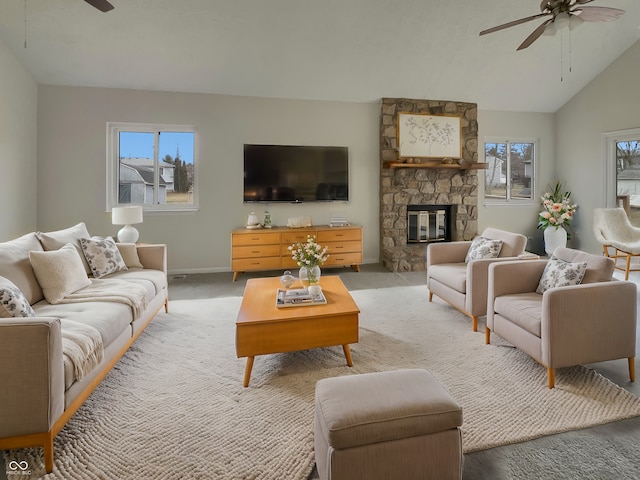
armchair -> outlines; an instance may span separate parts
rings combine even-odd
[[[491,331],[495,333],[526,353],[547,369],[549,388],[555,388],[555,369],[583,364],[624,358],[628,359],[630,381],[635,381],[636,316],[637,302],[636,285],[630,282],[613,279],[614,263],[612,259],[575,250],[560,247],[555,250],[554,256],[566,262],[587,264],[581,284],[549,288],[541,294],[536,292],[548,260],[513,261],[493,264],[489,267],[489,284],[486,335],[486,344],[490,344]]]
[[[464,241],[441,243],[430,243],[427,248],[427,286],[429,290],[429,301],[431,302],[434,294],[464,314],[471,318],[473,331],[477,331],[478,316],[486,315],[487,309],[487,282],[489,265],[495,262],[511,260],[524,252],[528,239],[523,235],[492,228],[486,228],[480,236],[490,239],[503,241],[498,258],[477,259],[464,263],[472,243],[471,241]]]
[[[640,269],[631,267],[631,258],[635,256],[640,256],[640,228],[635,227],[631,224],[625,208],[596,208],[594,212],[593,232],[597,240],[602,246],[605,255],[615,260],[615,268],[625,272],[625,280],[628,280],[630,271],[637,271]],[[618,259],[625,259],[625,266],[623,267],[617,265]]]

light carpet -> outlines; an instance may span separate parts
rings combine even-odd
[[[463,407],[463,448],[466,453],[640,415],[640,399],[584,366],[556,370],[556,389],[548,389],[545,369],[495,335],[490,346],[484,344],[484,333],[473,333],[468,318],[436,300],[429,304],[424,286],[352,291],[360,310],[360,343],[352,345],[353,368],[347,367],[341,347],[256,357],[249,389],[241,387],[245,360],[235,358],[235,322],[241,299],[237,297],[170,302],[170,313],[158,316],[55,440],[55,470],[44,479],[128,478],[241,479],[307,479],[314,465],[313,443],[314,387],[320,378],[403,368],[425,368],[432,372]],[[24,449],[6,453],[5,460],[27,461],[36,479],[44,472],[40,449]]]

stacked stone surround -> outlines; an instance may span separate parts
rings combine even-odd
[[[397,125],[398,113],[412,113],[434,115],[461,116],[462,162],[478,162],[478,138],[477,105],[473,103],[412,99],[382,98],[380,136],[380,162],[381,170],[380,203],[381,262],[391,271],[425,271],[427,243],[407,243],[407,205],[452,205],[453,227],[452,240],[471,240],[477,233],[478,172],[483,170],[436,168],[442,159],[430,159],[412,158],[398,160],[397,155]],[[431,163],[435,168],[386,168],[386,162]]]

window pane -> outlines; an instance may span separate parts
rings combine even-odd
[[[485,160],[489,167],[485,171],[485,197],[498,198],[506,199],[506,188],[507,148],[507,143],[485,143]]]
[[[118,203],[153,204],[154,170],[154,133],[146,132],[119,132],[119,166],[118,170],[119,180]]]
[[[616,202],[617,206],[626,207],[631,223],[635,226],[640,226],[640,140],[616,142],[616,164],[617,186],[617,197]]]
[[[510,146],[511,183],[510,194],[511,198],[532,199],[531,183],[534,154],[534,143],[512,143]]]
[[[166,203],[175,204],[193,204],[194,168],[194,154],[195,134],[191,132],[175,132],[161,131],[159,138],[159,161],[160,187],[166,191]]]

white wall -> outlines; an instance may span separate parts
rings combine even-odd
[[[574,201],[579,207],[573,223],[576,229],[576,248],[595,253],[602,253],[601,247],[596,241],[592,231],[593,209],[606,206],[604,174],[604,160],[602,154],[602,133],[640,127],[640,99],[638,95],[638,78],[640,78],[640,42],[637,42],[556,113],[557,136],[556,149],[557,165],[556,169],[559,177],[566,180]]]
[[[4,213],[0,222],[0,241],[6,241],[36,229],[37,221],[36,204],[37,200],[36,165],[37,85],[18,61],[0,40],[0,200]]]
[[[38,115],[38,197],[39,229],[44,231],[62,228],[85,220],[92,235],[116,234],[117,228],[111,224],[105,205],[106,122],[142,122],[197,125],[200,135],[201,161],[199,173],[200,210],[193,214],[148,214],[138,227],[141,242],[168,243],[170,271],[178,272],[228,271],[230,267],[230,231],[246,224],[248,213],[253,208],[262,219],[264,205],[243,204],[243,143],[269,143],[348,146],[350,157],[350,203],[286,205],[269,204],[274,225],[284,225],[290,216],[311,215],[314,224],[327,224],[331,210],[344,210],[350,222],[364,226],[364,262],[377,262],[379,255],[379,162],[378,145],[380,105],[376,103],[367,104],[302,101],[216,95],[171,93],[112,89],[42,86],[39,90]]]
[[[364,263],[378,262],[379,256],[379,103],[324,102],[94,88],[40,86],[38,105],[38,228],[44,231],[63,228],[85,220],[91,235],[117,234],[105,207],[105,169],[106,121],[196,124],[200,130],[201,162],[199,171],[200,189],[200,210],[193,214],[147,214],[143,224],[137,226],[143,242],[166,242],[169,247],[169,269],[173,272],[195,272],[228,271],[230,267],[230,230],[243,226],[252,207],[261,219],[265,206],[242,203],[242,151],[244,143],[263,143],[345,145],[349,147],[351,171],[350,202],[333,204],[269,205],[274,225],[284,225],[290,216],[311,215],[315,224],[327,224],[331,210],[343,209],[351,222],[364,227]],[[554,132],[553,115],[482,111],[479,113],[480,143],[484,136],[534,137],[540,139],[540,169],[544,187],[552,178],[544,172],[553,169]],[[478,218],[480,229],[490,226],[521,232],[533,238],[540,233],[536,228],[539,205],[524,207],[484,207],[481,202]],[[481,200],[484,188],[481,176],[479,184]]]
[[[529,238],[527,248],[531,251],[540,253],[544,252],[542,231],[537,229],[538,217],[540,210],[540,198],[549,183],[554,182],[555,162],[555,127],[554,114],[544,113],[535,113],[480,111],[478,116],[479,130],[479,145],[480,161],[484,163],[484,141],[486,137],[498,137],[506,140],[529,139],[538,139],[538,162],[536,169],[537,183],[534,187],[534,200],[525,205],[520,204],[502,205],[487,205],[483,203],[484,193],[484,170],[479,170],[478,178],[479,184],[479,207],[478,220],[479,232],[488,227],[494,227],[521,233]]]

